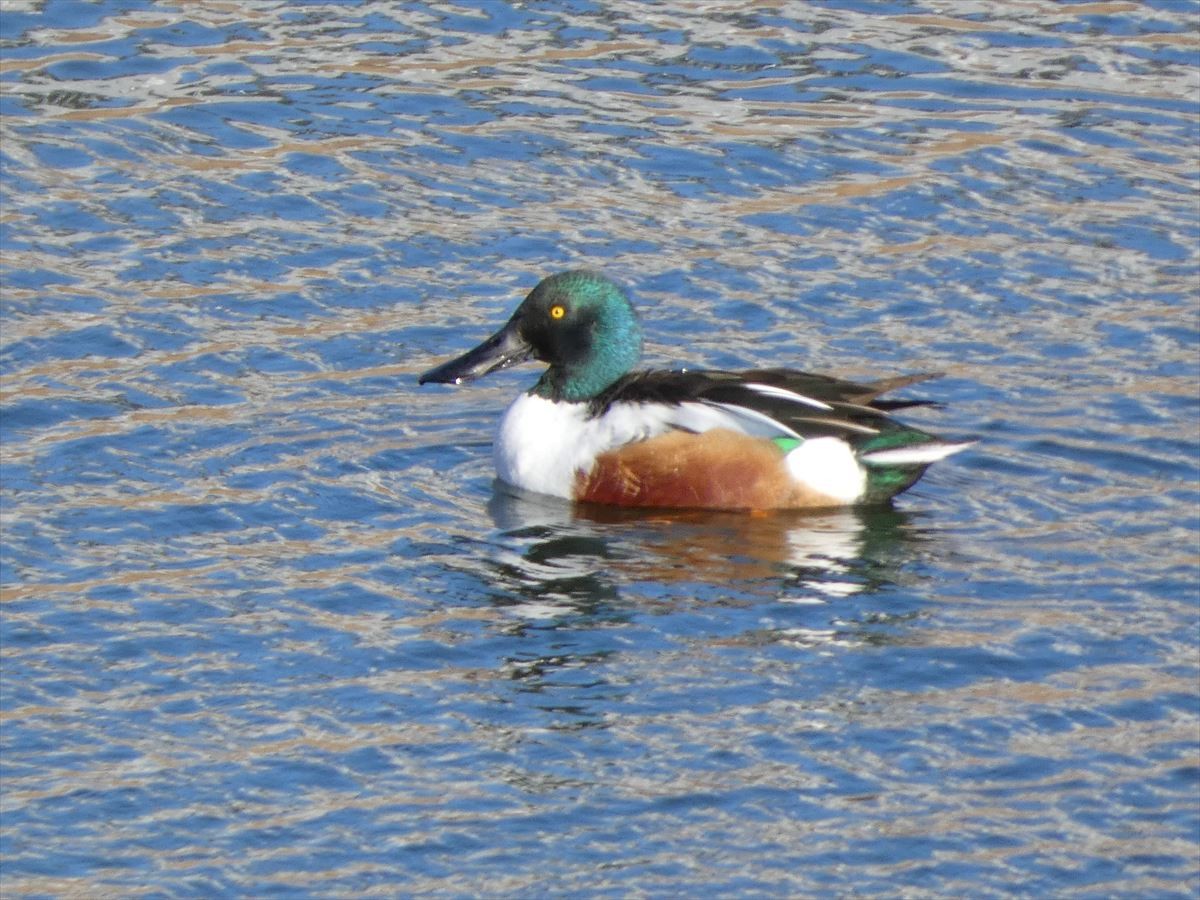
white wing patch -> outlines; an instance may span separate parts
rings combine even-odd
[[[703,428],[695,428],[684,425],[676,425],[694,431],[704,431],[710,428],[724,428],[753,436],[770,438],[781,437],[790,437],[800,439],[800,435],[791,428],[764,413],[745,407],[729,404],[709,401],[680,404],[680,408],[687,416],[704,416],[711,424]]]
[[[884,466],[889,465],[921,465],[933,463],[953,454],[969,448],[978,442],[974,441],[955,443],[941,441],[936,441],[913,446],[890,449],[864,453],[861,457],[861,461],[868,465]]]
[[[821,401],[808,397],[787,389],[759,383],[748,383],[743,386],[763,395],[830,412],[834,407]]]

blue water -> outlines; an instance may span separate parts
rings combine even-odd
[[[1194,2],[967,4],[838,0],[810,4],[492,3],[215,4],[6,2],[0,14],[2,585],[0,888],[5,896],[615,896],[1195,897],[1200,890],[1200,8]],[[892,509],[802,516],[586,513],[494,485],[489,447],[496,416],[535,371],[504,371],[468,388],[416,387],[416,374],[487,336],[543,274],[586,264],[627,284],[643,315],[652,365],[791,366],[861,377],[945,371],[925,392],[945,404],[906,417],[947,437],[980,437],[979,448],[938,465]]]

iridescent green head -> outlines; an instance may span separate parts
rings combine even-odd
[[[641,325],[624,292],[615,283],[595,271],[575,270],[546,277],[531,291],[503,328],[480,346],[461,357],[425,373],[419,381],[461,383],[531,358],[548,363],[549,367],[532,391],[548,399],[578,402],[591,399],[633,368],[642,353]]]

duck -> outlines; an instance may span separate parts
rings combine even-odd
[[[498,479],[517,489],[585,504],[666,509],[704,509],[753,512],[789,509],[818,509],[885,504],[917,482],[931,464],[971,447],[975,441],[949,441],[898,421],[892,414],[898,409],[931,404],[925,400],[882,400],[885,393],[939,376],[923,373],[859,382],[782,367],[744,370],[636,369],[642,355],[642,325],[624,289],[602,273],[581,268],[546,276],[531,290],[502,328],[471,350],[420,375],[417,383],[461,384],[534,359],[548,366],[531,388],[517,397],[500,419],[492,448]]]

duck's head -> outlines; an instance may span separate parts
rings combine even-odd
[[[533,358],[550,365],[532,391],[549,399],[579,402],[595,397],[632,368],[641,355],[642,339],[638,319],[622,289],[606,277],[593,271],[577,270],[552,275],[542,280],[527,296],[502,329],[474,349],[421,375],[418,382],[461,383]]]

